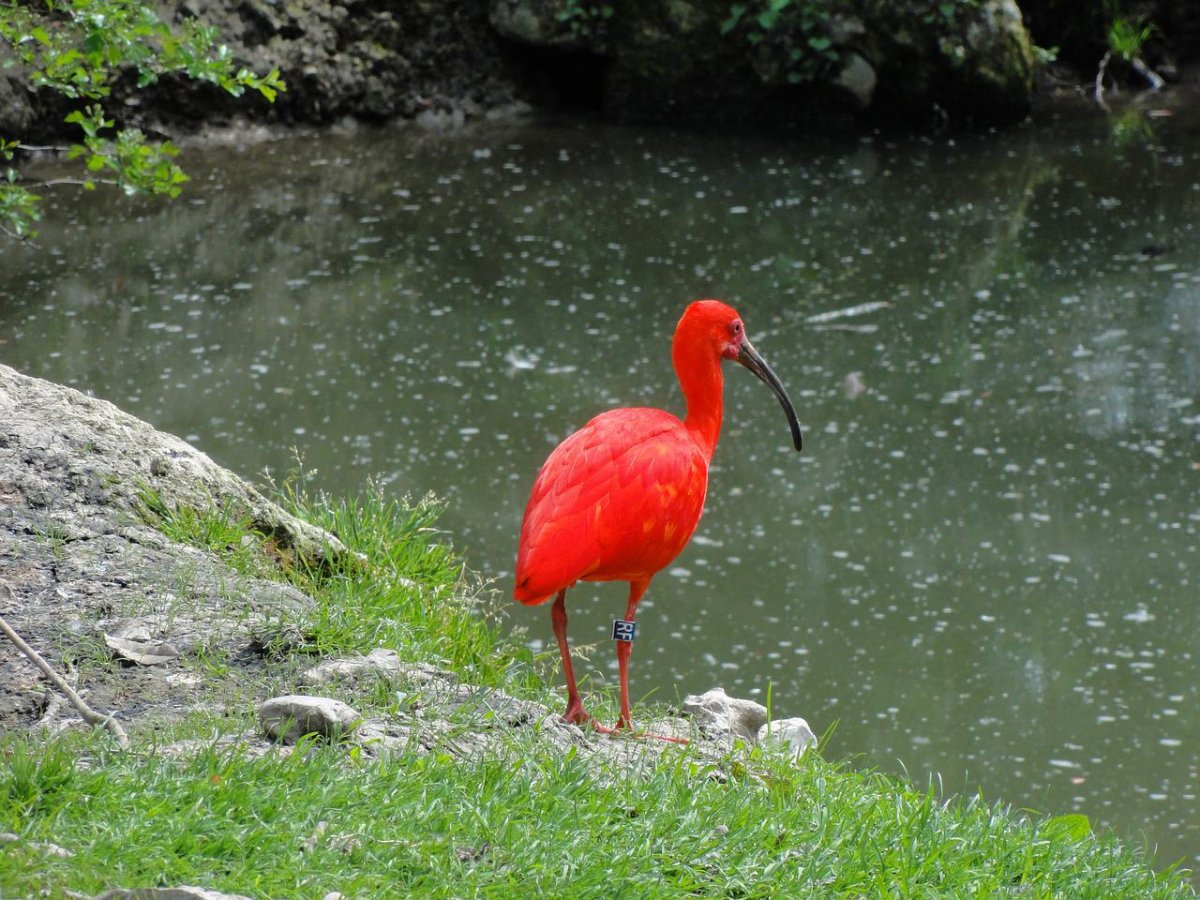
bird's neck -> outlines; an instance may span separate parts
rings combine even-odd
[[[673,355],[677,375],[685,398],[687,410],[684,425],[702,447],[707,458],[711,460],[720,435],[723,413],[723,374],[719,359],[713,359],[711,355],[703,357],[688,353],[687,348],[677,348]]]

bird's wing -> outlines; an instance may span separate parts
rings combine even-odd
[[[675,557],[691,535],[702,508],[707,478],[707,461],[676,417],[654,409],[621,409],[597,416],[555,449],[537,476],[523,522],[517,565],[517,599],[529,603],[538,602],[582,578],[602,580],[648,577]]]

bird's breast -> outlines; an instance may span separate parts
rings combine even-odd
[[[533,603],[579,580],[626,580],[648,578],[669,564],[687,544],[701,516],[707,488],[708,458],[677,418],[656,410],[622,409],[598,416],[555,449],[537,478],[524,519],[517,565],[518,599]]]

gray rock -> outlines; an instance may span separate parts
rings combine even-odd
[[[93,900],[251,900],[244,895],[231,894],[194,886],[178,886],[163,888],[137,888],[129,889],[121,888],[108,890],[97,896]]]
[[[109,403],[56,384],[23,375],[0,364],[0,420],[3,424],[3,450],[20,453],[25,464],[10,491],[35,507],[44,507],[66,541],[112,532],[111,515],[96,519],[107,506],[123,509],[134,521],[145,516],[149,496],[166,508],[221,509],[234,518],[243,518],[282,547],[319,564],[346,555],[346,549],[334,536],[285,512],[244,481],[178,437],[160,431]]]
[[[369,678],[380,678],[390,682],[422,687],[442,683],[452,687],[458,683],[454,674],[427,663],[410,663],[401,661],[396,651],[386,648],[377,648],[367,655],[328,660],[310,668],[301,675],[300,680],[304,685],[315,686],[338,682],[354,683]]]
[[[357,681],[365,677],[375,676],[390,679],[398,675],[402,665],[395,651],[384,648],[378,648],[366,656],[359,656],[325,661],[303,672],[300,681],[307,685],[321,685],[338,681]]]
[[[169,662],[179,657],[179,652],[173,645],[166,641],[153,640],[148,634],[144,637],[114,635],[106,633],[102,636],[106,644],[118,657],[138,665],[157,665]]]
[[[570,5],[557,0],[491,0],[488,10],[489,22],[497,33],[508,39],[532,46],[563,50],[597,49],[603,31],[597,28],[603,21],[580,21],[572,28],[571,15],[564,15]],[[578,15],[586,17],[589,10],[586,4],[577,4],[573,9]]]
[[[765,707],[752,700],[729,697],[723,688],[718,687],[699,695],[689,695],[683,703],[682,712],[693,719],[702,731],[708,735],[727,733],[753,742],[761,728],[767,721],[767,711]]]
[[[804,718],[794,717],[769,721],[758,730],[757,741],[761,744],[774,743],[787,747],[796,758],[802,757],[808,747],[817,745],[817,738]]]
[[[867,109],[873,100],[877,79],[874,68],[860,55],[851,51],[844,56],[842,68],[835,79],[835,83],[853,97],[859,109]]]
[[[329,739],[337,739],[352,735],[363,717],[347,704],[332,698],[297,695],[285,695],[268,700],[259,707],[259,720],[267,737],[287,743],[291,743],[308,734],[316,734]]]
[[[254,659],[254,634],[274,634],[287,623],[301,622],[314,601],[292,586],[232,570],[214,553],[175,542],[151,524],[157,517],[147,503],[245,519],[272,536],[271,545],[286,548],[283,555],[308,556],[312,565],[341,564],[348,554],[336,537],[294,518],[241,479],[177,437],[159,431],[108,403],[0,365],[0,580],[0,603],[10,624],[37,649],[69,646],[87,653],[102,641],[120,656],[139,664],[97,673],[86,688],[90,705],[123,718],[131,713],[173,718],[212,699],[212,686],[171,681],[177,666],[147,664],[168,662],[174,651],[183,656]],[[41,675],[6,641],[0,641],[0,729],[39,721],[44,705]],[[239,678],[229,675],[230,687],[236,689]]]

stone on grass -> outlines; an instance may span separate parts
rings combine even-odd
[[[103,638],[108,648],[119,658],[141,666],[157,665],[172,661],[180,656],[180,651],[167,641],[154,639],[144,627],[125,635],[103,633]]]
[[[362,716],[347,704],[332,698],[297,695],[285,695],[267,700],[259,709],[259,718],[267,737],[290,744],[307,734],[316,734],[329,739],[337,739],[351,735],[362,720]]]
[[[92,900],[250,900],[244,895],[227,893],[195,886],[160,887],[135,888],[131,889],[123,888],[111,889],[97,896]]]
[[[808,747],[817,744],[817,738],[804,718],[797,717],[769,721],[759,729],[757,739],[760,744],[773,743],[787,747],[796,758],[802,757]]]
[[[365,676],[376,675],[385,678],[392,678],[401,671],[401,663],[396,651],[379,647],[366,656],[357,656],[325,661],[305,671],[301,677],[303,683],[311,685],[325,684],[334,681],[355,681]]]
[[[765,707],[752,700],[729,697],[723,688],[718,687],[699,695],[689,695],[683,703],[682,713],[693,718],[703,733],[711,735],[724,732],[753,742],[759,730],[767,722],[767,711]]]
[[[411,663],[401,661],[395,650],[377,647],[366,656],[356,656],[325,661],[305,671],[299,680],[306,685],[321,685],[337,681],[356,682],[364,678],[380,678],[389,682],[407,684],[417,687],[426,687],[438,684],[457,685],[457,677],[452,673],[427,663]]]

